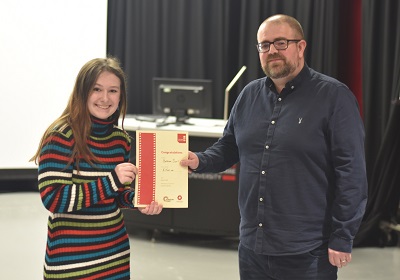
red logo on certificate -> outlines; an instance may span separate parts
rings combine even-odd
[[[187,139],[186,138],[186,134],[178,133],[177,136],[177,141],[180,143],[186,143]]]

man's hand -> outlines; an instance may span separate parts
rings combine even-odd
[[[188,159],[186,160],[181,160],[180,165],[182,166],[189,167],[188,170],[189,173],[192,173],[192,170],[196,170],[199,165],[199,160],[196,154],[190,151],[188,153]]]
[[[345,266],[349,263],[350,263],[352,258],[351,253],[348,253],[336,251],[329,248],[328,247],[329,262],[334,266],[338,266],[336,267],[341,268]]]

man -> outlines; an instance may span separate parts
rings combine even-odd
[[[367,187],[364,152],[364,129],[355,97],[345,85],[332,78],[314,71],[305,64],[304,55],[306,44],[300,23],[288,15],[274,15],[261,23],[257,34],[259,58],[266,77],[251,82],[244,88],[233,107],[222,137],[211,147],[200,153],[189,152],[189,158],[180,164],[189,167],[190,172],[220,172],[240,161],[239,188],[239,207],[241,216],[239,254],[240,275],[242,280],[255,279],[313,279],[324,280],[337,279],[337,269],[346,266],[351,260],[352,241],[357,231],[363,216],[367,198]]]

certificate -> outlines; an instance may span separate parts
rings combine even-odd
[[[188,132],[176,131],[142,131],[138,130],[136,133],[136,165],[138,168],[138,173],[135,182],[135,207],[148,205],[153,201],[163,204],[163,208],[188,208],[188,172],[187,167],[180,166],[180,160],[188,158]]]

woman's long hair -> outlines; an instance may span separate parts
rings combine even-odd
[[[126,77],[117,59],[113,57],[97,58],[89,61],[83,66],[77,76],[75,84],[67,105],[63,113],[46,130],[41,139],[38,149],[35,154],[30,160],[38,163],[41,151],[47,138],[52,134],[60,132],[67,126],[71,127],[75,142],[69,164],[75,160],[79,163],[80,158],[84,159],[92,165],[94,161],[98,161],[90,150],[87,144],[91,131],[91,116],[88,107],[88,98],[100,74],[104,72],[110,72],[116,75],[119,79],[121,84],[120,86],[121,92],[119,105],[117,110],[112,116],[115,120],[116,126],[120,117],[122,120],[122,129],[127,108],[126,87]]]

